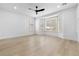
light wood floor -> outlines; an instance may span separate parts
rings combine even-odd
[[[22,37],[17,38],[9,39],[0,40],[0,55],[3,56],[54,56],[52,55],[57,56],[57,55],[60,56],[60,55],[65,56],[66,55],[67,56],[71,55],[72,57],[72,55],[77,56],[79,55],[79,43],[77,42],[68,40],[62,39],[55,37],[46,36],[36,35],[32,35],[34,36]]]

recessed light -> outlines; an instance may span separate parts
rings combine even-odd
[[[14,6],[15,11],[16,10],[16,6]]]
[[[57,8],[60,8],[60,5],[57,5]]]

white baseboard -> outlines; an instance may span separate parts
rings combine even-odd
[[[41,35],[52,36],[52,35],[40,34],[23,34],[19,35],[13,36],[8,36],[0,37],[0,40],[5,39],[15,38],[19,37],[28,36],[37,35]],[[79,42],[79,40],[76,40],[72,38],[66,37],[61,36],[64,34],[57,36],[55,37],[57,37],[68,40],[71,40]]]
[[[27,34],[29,35],[25,34],[22,34],[22,35],[10,36],[8,36],[0,37],[0,40],[4,39],[15,38],[25,36],[35,35],[33,34]]]

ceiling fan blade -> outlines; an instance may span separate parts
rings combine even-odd
[[[33,10],[34,11],[32,8],[28,8],[29,10]]]
[[[44,11],[46,9],[41,9],[38,11]]]
[[[34,10],[37,12],[44,11],[46,9],[41,9],[39,10]]]

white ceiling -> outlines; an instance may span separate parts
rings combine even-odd
[[[23,13],[24,14],[29,15],[33,17],[37,17],[41,16],[55,12],[56,12],[63,9],[71,7],[77,5],[74,3],[69,3],[65,6],[61,6],[62,3],[0,3],[0,8],[13,12]],[[45,8],[45,11],[42,11],[40,12],[36,15],[35,11],[29,10],[28,8],[36,9],[35,8],[35,6],[38,6],[38,9]],[[59,7],[60,8],[57,7],[58,5]],[[14,9],[15,6],[16,9]]]

